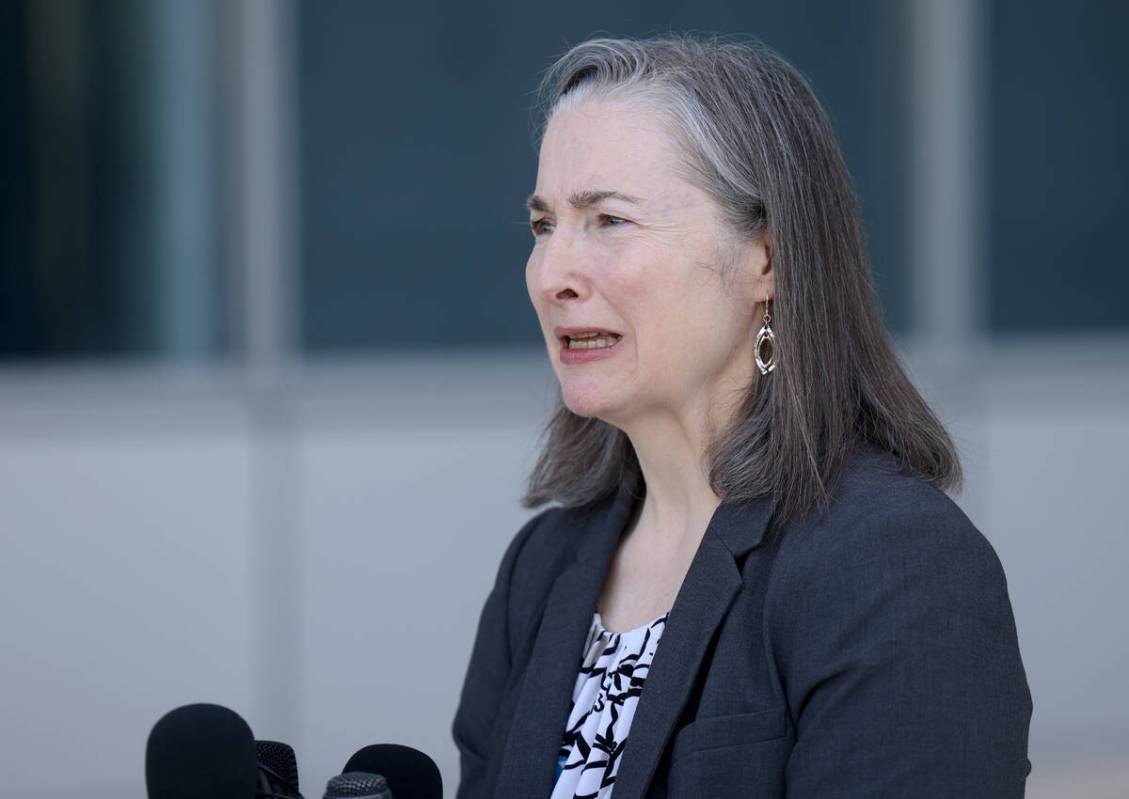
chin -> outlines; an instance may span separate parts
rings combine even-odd
[[[599,417],[602,406],[598,403],[590,401],[577,401],[569,398],[567,394],[561,394],[565,405],[572,413],[582,417]]]
[[[599,391],[570,389],[562,385],[562,399],[567,408],[573,413],[583,417],[607,419],[611,415],[615,415],[619,405]]]
[[[571,390],[562,387],[562,399],[565,405],[572,413],[585,418],[595,418],[622,430],[625,422],[632,414],[633,403],[626,397],[612,394],[606,391],[588,390],[583,391],[574,386]]]

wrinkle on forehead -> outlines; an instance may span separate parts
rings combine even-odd
[[[550,118],[542,142],[539,160],[537,196],[547,199],[550,195],[566,196],[592,190],[611,190],[637,198],[642,211],[657,217],[669,218],[701,206],[708,198],[703,191],[689,181],[678,163],[684,156],[658,112],[641,102],[606,101],[593,99],[559,109]]]

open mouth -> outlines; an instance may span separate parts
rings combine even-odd
[[[615,345],[623,337],[618,334],[601,331],[593,331],[579,334],[560,336],[559,339],[563,348],[570,350],[601,349],[608,348]]]

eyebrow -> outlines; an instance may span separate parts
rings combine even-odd
[[[584,209],[606,199],[616,199],[633,204],[640,204],[640,199],[612,190],[583,190],[572,193],[568,199],[569,204],[577,209]],[[526,201],[527,208],[531,211],[546,212],[550,210],[547,201],[533,193]]]

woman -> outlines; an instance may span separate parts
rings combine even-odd
[[[525,499],[528,508],[556,500],[520,530],[506,552],[482,615],[453,730],[463,766],[458,797],[812,797],[1021,797],[1030,764],[1025,754],[1031,705],[1003,572],[992,547],[944,492],[959,485],[960,469],[951,440],[899,366],[876,308],[856,201],[827,117],[803,77],[761,45],[683,37],[645,40],[593,39],[570,50],[550,70],[543,84],[545,116],[534,195],[529,198],[533,244],[525,276],[562,394]]]

